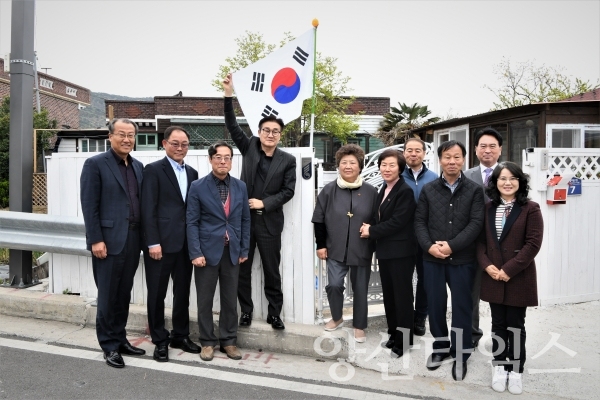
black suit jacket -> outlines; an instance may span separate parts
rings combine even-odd
[[[141,213],[142,228],[144,235],[144,250],[151,245],[160,244],[164,253],[175,253],[181,251],[186,241],[186,199],[182,197],[177,178],[169,161],[166,157],[161,160],[146,165],[143,174]],[[186,198],[192,182],[198,178],[198,171],[186,164],[187,184]]]
[[[388,259],[412,256],[416,255],[416,241],[414,231],[414,217],[416,206],[413,191],[404,180],[401,175],[398,181],[391,190],[386,199],[381,203],[387,186],[385,183],[380,190],[374,208],[372,225],[369,229],[369,233],[371,240],[376,240],[376,257],[379,259]]]
[[[284,224],[283,205],[291,199],[294,195],[296,179],[296,158],[276,147],[260,199],[264,205],[263,216],[268,230],[271,235],[277,235],[281,234]],[[261,145],[259,137],[248,138],[243,130],[239,127],[233,110],[232,99],[225,97],[225,122],[233,140],[243,156],[241,179],[246,184],[249,198],[253,190],[255,178],[260,159]]]
[[[126,190],[126,186],[114,156],[110,150],[89,158],[84,163],[80,179],[80,197],[86,232],[87,249],[91,250],[92,244],[104,241],[109,255],[117,255],[122,251],[127,239],[129,227],[129,198]],[[139,161],[132,158],[132,166],[137,179],[138,191],[141,194],[143,164]]]

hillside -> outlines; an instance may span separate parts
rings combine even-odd
[[[152,101],[153,97],[140,98],[130,97],[98,92],[90,92],[90,99],[91,105],[80,111],[80,129],[95,129],[102,128],[106,126],[105,104],[104,100],[135,100]]]

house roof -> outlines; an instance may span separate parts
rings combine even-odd
[[[592,90],[584,93],[578,94],[570,98],[559,101],[561,102],[582,101],[600,101],[600,88],[596,88]]]

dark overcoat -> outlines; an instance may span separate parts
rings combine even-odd
[[[497,238],[495,222],[496,207],[489,201],[486,205],[485,226],[477,246],[477,255],[479,267],[483,269],[481,284],[481,300],[493,303],[519,307],[538,306],[536,267],[534,259],[540,249],[543,236],[543,220],[539,205],[535,202],[529,201],[523,205],[516,203],[507,219],[500,239]],[[485,270],[490,265],[494,265],[505,272],[510,278],[508,282],[494,280]]]

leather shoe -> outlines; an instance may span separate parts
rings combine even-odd
[[[214,347],[212,346],[203,346],[200,354],[200,358],[205,361],[209,361],[213,360],[214,352]]]
[[[250,312],[242,312],[241,315],[239,323],[239,326],[250,326],[252,321],[252,313]]]
[[[477,349],[479,341],[480,341],[480,338],[475,339],[477,340],[472,340],[472,345],[473,349]]]
[[[235,360],[239,360],[242,358],[241,354],[235,345],[231,345],[227,346],[220,346],[219,351],[226,354],[228,358]]]
[[[394,347],[391,348],[390,356],[393,358],[399,358],[403,356],[403,350],[400,348],[394,346]]]
[[[200,347],[188,338],[190,337],[185,337],[184,339],[180,340],[172,340],[169,347],[179,349],[189,353],[196,354],[200,353]]]
[[[429,357],[426,364],[427,369],[431,371],[438,369],[441,365],[443,360],[451,356],[450,355],[449,353],[432,353]]]
[[[154,350],[153,359],[159,362],[167,362],[169,361],[168,352],[168,346],[163,344],[161,345],[157,345]]]
[[[129,355],[133,355],[138,356],[147,354],[146,353],[146,351],[140,348],[135,347],[130,344],[129,342],[126,342],[119,347],[119,352],[123,354]]]
[[[118,351],[112,351],[108,352],[104,352],[104,359],[106,360],[106,364],[112,367],[117,368],[124,368],[125,366],[124,360]]]
[[[277,330],[281,330],[285,329],[284,323],[283,322],[279,316],[271,316],[270,314],[267,318],[267,323],[271,324],[272,328]]]
[[[395,346],[395,340],[391,339],[390,338],[387,342],[383,343],[382,342],[382,347],[386,348],[391,349]]]
[[[459,362],[455,360],[453,364],[452,371],[452,376],[454,380],[460,381],[464,380],[465,377],[467,373],[467,363],[466,361],[462,362]],[[458,370],[458,377],[457,374],[457,368]]]
[[[418,336],[422,336],[425,335],[426,331],[425,323],[426,319],[424,318],[415,318],[414,323],[413,331],[414,335]]]

